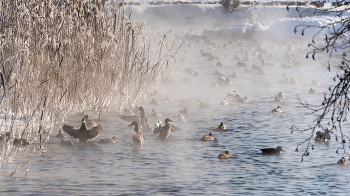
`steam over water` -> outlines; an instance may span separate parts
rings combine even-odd
[[[208,21],[171,25],[165,21],[153,25],[151,19],[145,18],[135,10],[135,18],[141,22],[146,19],[148,33],[159,39],[166,35],[165,48],[174,41],[176,45],[182,45],[178,55],[186,58],[171,68],[174,77],[167,75],[168,83],[162,82],[157,90],[159,95],[147,97],[141,105],[144,109],[153,129],[157,121],[170,118],[181,131],[170,134],[169,139],[163,142],[150,132],[142,132],[145,137],[145,146],[140,149],[134,147],[129,123],[119,119],[119,111],[112,107],[108,113],[102,111],[101,118],[102,134],[88,146],[60,147],[60,140],[54,137],[60,128],[60,124],[50,138],[49,147],[45,154],[32,153],[29,172],[25,178],[26,166],[12,178],[8,175],[17,167],[17,162],[2,165],[0,192],[5,195],[124,195],[159,195],[172,194],[176,195],[205,194],[230,195],[236,194],[249,195],[292,195],[327,194],[346,195],[350,188],[348,179],[349,167],[339,166],[335,163],[342,157],[336,151],[341,145],[332,135],[329,143],[316,143],[311,139],[314,150],[300,162],[305,145],[299,148],[299,153],[294,152],[297,145],[309,137],[311,133],[293,133],[287,128],[293,125],[306,129],[308,124],[312,125],[316,116],[304,114],[309,111],[301,107],[296,97],[311,104],[319,104],[323,99],[323,92],[327,93],[329,86],[334,84],[332,79],[337,71],[336,65],[340,62],[339,56],[334,57],[331,72],[328,72],[324,63],[328,56],[324,55],[316,55],[316,61],[305,58],[311,37],[268,36],[263,32],[256,32],[248,36],[238,33],[234,36],[227,38],[218,33],[215,37],[215,30],[207,40],[214,43],[197,42],[193,39],[187,39],[183,31],[189,35],[202,35],[203,29],[212,30],[215,26],[224,29],[220,21]],[[286,151],[280,156],[263,156],[259,149],[280,146]],[[249,100],[247,104],[237,102],[226,95],[233,91]],[[186,107],[192,113],[184,115],[187,123],[179,123],[175,115]],[[118,138],[117,144],[100,145],[97,140],[114,136]],[[72,114],[64,123],[78,127],[81,121]],[[219,75],[215,75],[215,71],[221,72],[233,85],[220,84]],[[216,140],[204,142],[199,139],[211,131]],[[220,59],[210,61],[200,53],[201,49]],[[230,152],[230,158],[223,160],[216,158],[220,153],[227,150]],[[280,91],[286,96],[282,103],[272,102]],[[284,82],[283,72],[299,84],[289,84]],[[214,130],[221,122],[229,129],[223,133]],[[261,68],[267,75],[259,75],[256,70],[252,70],[253,64]],[[273,66],[262,66],[262,61],[258,59],[259,54]],[[274,114],[270,111],[280,105],[284,113]],[[241,21],[230,21],[231,27],[242,25]],[[162,117],[152,117],[151,112],[154,108]],[[187,73],[186,68],[199,73],[198,77]],[[229,106],[222,106],[218,103],[224,99],[228,100]],[[199,108],[200,101],[210,106],[206,109]],[[253,53],[261,46],[267,53]],[[153,97],[161,104],[155,105],[149,104]],[[307,94],[310,88],[316,90],[318,94]],[[248,67],[237,67],[238,62],[246,63]],[[244,61],[247,49],[251,61]],[[220,86],[216,90],[210,87],[212,82]],[[319,82],[320,86],[311,85],[313,80]],[[196,99],[195,104],[187,101],[192,97]],[[233,71],[240,76],[237,78],[231,77]],[[281,67],[282,63],[291,66],[286,69]],[[67,136],[66,140],[78,142],[71,137]],[[165,102],[166,94],[173,100]],[[18,153],[15,160],[19,160],[22,153]],[[268,60],[268,54],[274,55],[272,59]],[[217,62],[223,63],[222,67],[216,66]],[[348,124],[344,124],[343,130],[349,128]],[[233,59],[236,54],[241,60]],[[194,80],[187,83],[186,78]],[[189,32],[194,27],[196,32]],[[245,68],[252,73],[245,73]],[[287,30],[281,27],[281,32]],[[95,114],[87,111],[89,115]]]

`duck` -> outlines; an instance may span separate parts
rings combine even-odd
[[[293,78],[291,78],[289,83],[292,84],[298,84],[297,80],[296,82]]]
[[[157,117],[161,116],[161,114],[156,112],[153,108],[152,111],[152,116]]]
[[[249,103],[249,99],[248,101],[247,97],[242,98],[238,96],[236,96],[236,101],[240,103]]]
[[[166,102],[171,101],[174,99],[169,98],[169,96],[167,94],[165,100]]]
[[[282,100],[277,97],[276,96],[274,102],[282,102]]]
[[[114,136],[111,138],[99,139],[101,140],[97,143],[102,144],[109,144],[116,143],[117,142],[117,138]]]
[[[12,135],[11,132],[6,132],[5,134],[1,134],[0,136],[0,140],[3,141],[5,141],[10,140]]]
[[[226,78],[222,83],[222,84],[227,85],[231,85],[233,84],[229,81],[230,80]]]
[[[155,105],[159,105],[159,102],[153,98],[152,99],[150,102],[150,104]]]
[[[223,122],[219,123],[221,124],[215,129],[218,131],[226,131],[226,128],[223,124]]]
[[[23,139],[14,139],[13,144],[13,146],[18,146],[16,145],[21,146],[25,146],[33,144],[33,141],[27,138]]]
[[[187,108],[183,108],[185,109],[179,111],[179,113],[184,114],[190,114],[191,113]]]
[[[72,142],[70,141],[64,141],[64,139],[61,139],[60,144],[62,146],[72,147],[76,145]]]
[[[246,54],[244,58],[244,61],[250,61],[250,58],[248,54]]]
[[[291,67],[292,66],[287,65],[284,63],[282,63],[281,68],[284,69],[290,69]]]
[[[313,89],[311,87],[308,93],[309,94],[316,94],[317,92]]]
[[[236,91],[231,91],[233,92],[229,92],[227,95],[227,97],[232,98],[233,98],[237,95]]]
[[[219,85],[214,83],[213,81],[211,84],[211,88],[214,89],[220,88],[219,87]]]
[[[68,134],[76,139],[79,139],[79,142],[84,143],[94,139],[101,133],[102,133],[102,129],[101,125],[96,126],[89,130],[87,128],[85,119],[83,117],[82,122],[82,124],[80,128],[80,129],[64,124],[64,125],[62,128],[64,132],[68,133]]]
[[[182,99],[178,105],[182,107],[186,105],[185,104]]]
[[[260,67],[258,70],[258,75],[267,75]]]
[[[325,132],[323,133],[319,131],[316,132],[315,142],[316,141],[324,141],[326,142],[330,140],[330,134],[328,128],[325,128]]]
[[[234,71],[231,76],[231,77],[236,78],[240,77],[238,75],[238,73],[237,75]]]
[[[161,127],[160,131],[159,129],[159,134],[158,139],[165,140],[163,139],[167,139],[171,132],[175,132],[179,130],[180,130],[180,129],[174,126],[172,126],[172,122],[174,122],[168,118],[166,119],[165,120],[165,126]]]
[[[205,104],[204,105],[202,101],[199,106],[199,108],[209,108],[209,106]]]
[[[234,57],[235,60],[241,60],[241,58],[236,55]]]
[[[275,148],[273,148],[259,149],[262,151],[263,155],[280,155],[282,150],[283,152],[285,151],[281,149],[283,148],[279,146]]]
[[[316,86],[320,86],[320,83],[315,81],[314,79],[312,82],[312,85]]]
[[[206,135],[201,138],[202,141],[209,141],[214,140],[213,134],[210,132],[209,135]]]
[[[272,63],[264,62],[266,61],[262,60],[262,65],[260,66],[274,66],[274,64]]]
[[[221,101],[220,104],[221,105],[223,106],[227,106],[228,105],[228,101],[227,103],[226,99],[225,99]]]
[[[188,101],[192,103],[195,103],[196,102],[194,98],[192,96]]]
[[[144,137],[143,137],[136,121],[134,121],[128,126],[131,127],[129,126],[134,126],[134,130],[133,132],[129,132],[133,135],[132,137],[134,145],[137,146],[141,147],[144,146]]]
[[[131,116],[135,115],[132,110],[129,110],[125,108],[123,112],[123,115],[130,116]]]
[[[339,165],[349,165],[349,161],[344,157],[343,157],[336,163]]]
[[[59,130],[59,133],[55,136],[58,138],[66,138],[66,135],[64,134],[62,134],[62,130]]]
[[[218,158],[222,159],[226,159],[230,157],[229,155],[229,151],[225,151],[221,153],[218,157]]]
[[[282,98],[286,98],[286,97],[283,93],[279,92],[279,93],[276,97],[280,99]]]
[[[193,76],[198,77],[201,75],[197,72],[196,71],[193,75]]]
[[[216,66],[221,67],[225,66],[222,64],[224,63],[217,62]]]
[[[245,63],[237,62],[237,66],[240,67],[247,67],[247,64]]]
[[[250,75],[251,71],[250,70],[244,69],[244,73],[249,73]]]
[[[186,121],[184,117],[181,113],[178,113],[177,115],[178,121],[176,122],[181,123],[186,123]]]
[[[284,77],[288,78],[289,77],[287,73],[286,75],[283,71],[282,77]]]
[[[272,110],[272,113],[278,114],[276,113],[282,113],[283,112],[280,106],[278,106],[278,107]]]
[[[123,116],[119,115],[119,117],[123,120],[130,122],[136,121],[140,127],[142,129],[147,131],[151,131],[151,128],[148,119],[145,114],[144,109],[143,107],[138,107],[137,111],[140,111],[140,116]]]

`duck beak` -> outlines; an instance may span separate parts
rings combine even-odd
[[[133,126],[133,124],[129,124],[131,125],[128,125],[128,127]]]

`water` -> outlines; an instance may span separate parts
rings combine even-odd
[[[336,149],[342,146],[333,137],[329,143],[313,143],[315,150],[310,150],[310,154],[301,164],[301,158],[305,145],[299,148],[299,153],[295,152],[295,147],[310,136],[310,132],[291,134],[288,128],[294,125],[303,128],[313,124],[314,116],[304,114],[309,111],[298,106],[297,95],[304,101],[314,104],[320,103],[323,97],[322,92],[326,92],[337,69],[333,67],[331,72],[327,72],[325,67],[321,66],[319,61],[304,61],[305,54],[295,55],[302,63],[301,67],[294,66],[290,69],[284,70],[280,66],[284,61],[280,59],[288,50],[281,45],[261,37],[261,42],[266,50],[277,57],[269,62],[275,63],[274,67],[262,67],[267,76],[243,73],[244,68],[236,67],[238,61],[233,59],[234,54],[240,55],[239,50],[247,46],[229,45],[229,49],[208,50],[209,45],[192,42],[193,48],[187,47],[186,43],[179,53],[186,51],[186,62],[182,62],[174,77],[175,84],[167,85],[162,84],[159,89],[161,95],[147,98],[142,105],[152,125],[159,120],[169,117],[182,131],[170,134],[168,141],[162,142],[150,132],[142,132],[146,138],[144,147],[140,149],[134,148],[130,133],[133,129],[126,127],[131,123],[120,120],[116,108],[111,108],[109,113],[101,114],[103,133],[96,139],[91,141],[92,145],[71,147],[73,148],[59,146],[60,139],[55,138],[59,128],[50,136],[49,147],[44,154],[31,153],[30,162],[30,170],[25,177],[27,165],[11,178],[10,174],[17,165],[24,151],[19,151],[13,164],[2,164],[0,193],[8,195],[179,195],[199,194],[236,195],[318,195],[327,194],[346,195],[350,187],[347,175],[349,167],[339,166],[335,163],[341,158],[341,154],[336,154]],[[210,82],[218,83],[218,76],[214,74],[215,70],[222,72],[232,82],[233,86],[221,86],[217,89],[210,89]],[[174,115],[185,107],[177,105],[182,99],[192,114],[185,115],[187,123],[180,125]],[[282,156],[263,156],[259,149],[282,146],[285,151]],[[201,48],[219,57],[225,67],[215,67],[216,62],[210,62],[199,53]],[[243,97],[245,96],[250,100],[250,104],[239,104],[226,97],[227,93],[234,90]],[[101,145],[97,143],[99,139],[115,136],[119,139],[116,144]],[[298,85],[284,84],[282,75],[283,71],[296,80]],[[272,101],[279,91],[288,97],[278,104]],[[261,62],[256,55],[250,55],[252,60],[246,69],[251,69],[252,64],[260,66]],[[216,157],[224,150],[230,151],[231,157],[222,161]],[[295,51],[304,50],[307,44],[296,40],[294,44]],[[202,76],[197,78],[183,72],[187,68],[192,68]],[[215,140],[206,142],[199,139],[210,132],[214,134]],[[214,130],[222,121],[229,130],[221,133]],[[65,123],[78,126],[80,121],[72,115]],[[284,112],[280,114],[272,114],[271,109],[281,106]],[[157,99],[161,105],[153,106],[148,104],[152,97]],[[151,117],[151,108],[164,115],[161,117]],[[200,101],[210,105],[209,109],[198,109]],[[181,83],[181,78],[194,78],[194,83]],[[229,101],[230,106],[220,106],[219,102],[225,98]],[[178,33],[190,26],[172,27]],[[308,91],[311,87],[318,91],[317,95],[309,95]],[[321,86],[316,87],[311,85],[312,79],[320,82]],[[212,40],[222,46],[228,40]],[[166,94],[174,100],[168,103],[164,101]],[[239,78],[230,78],[233,71],[239,74]],[[187,102],[192,97],[197,100],[195,104]],[[248,40],[241,40],[245,45],[252,42]],[[229,55],[231,59],[224,59],[225,54]],[[271,45],[276,45],[277,49],[272,49]],[[346,129],[349,125],[345,124],[342,128]],[[67,140],[76,141],[68,136]]]

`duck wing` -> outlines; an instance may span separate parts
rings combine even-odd
[[[119,117],[123,120],[130,122],[136,121],[137,122],[140,124],[141,120],[139,116],[127,116],[119,115]]]
[[[63,128],[62,126],[63,131],[70,135],[70,136],[76,138],[74,139],[78,139],[78,133],[79,129],[75,128],[75,127],[64,124]]]
[[[98,137],[99,134],[102,133],[102,129],[101,125],[97,125],[99,126],[94,127],[90,130],[88,130],[88,139],[91,140],[96,139],[94,138]]]
[[[181,129],[173,125],[171,125],[171,132],[176,132],[181,130]]]

